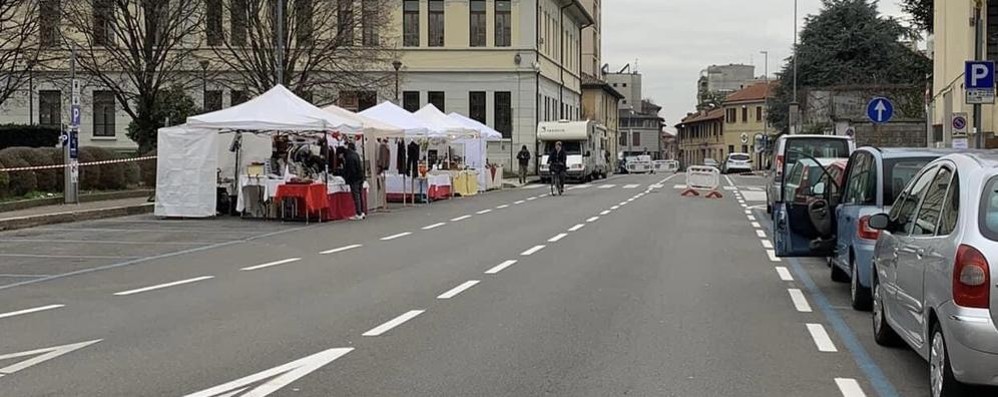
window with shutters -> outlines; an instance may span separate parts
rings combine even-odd
[[[482,91],[469,92],[469,117],[485,125],[487,112],[486,109],[486,92]]]
[[[469,23],[470,39],[469,37],[471,47],[482,47],[486,46],[487,19],[486,16],[486,0],[470,0],[470,19]]]
[[[494,93],[494,98],[495,116],[494,114],[495,129],[502,134],[502,138],[512,138],[512,113],[511,92],[498,91]]]
[[[364,46],[371,47],[376,47],[380,45],[380,40],[379,36],[378,23],[379,16],[378,5],[374,0],[362,0],[362,7],[361,11],[362,15],[362,41]]]
[[[440,47],[444,46],[445,26],[445,20],[444,9],[445,5],[443,0],[429,0],[428,5],[429,12],[428,19],[428,29],[429,33],[428,42],[428,46],[433,47]]]
[[[95,45],[102,46],[106,46],[111,45],[114,39],[113,22],[114,15],[113,0],[94,0],[92,7],[93,39]]]
[[[206,24],[206,37],[207,45],[212,46],[219,46],[223,44],[223,0],[206,0],[205,22]]]
[[[115,99],[113,91],[93,91],[93,136],[98,137],[115,137]]]
[[[338,12],[337,17],[338,35],[341,45],[348,46],[352,46],[354,43],[354,19],[353,0],[340,0],[338,3]]]
[[[38,92],[39,100],[39,124],[48,127],[61,129],[61,111],[62,107],[61,98],[61,91],[57,90],[42,90]]]
[[[417,0],[405,0],[403,7],[403,30],[404,34],[403,41],[403,45],[409,47],[416,47],[420,46],[420,2]]]
[[[39,42],[42,47],[54,47],[59,45],[61,35],[59,30],[61,21],[61,4],[60,0],[41,0],[39,7]]]
[[[511,46],[511,1],[507,0],[495,0],[495,28],[495,41],[494,45],[497,47],[507,47]]]

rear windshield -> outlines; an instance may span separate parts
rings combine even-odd
[[[986,186],[982,198],[980,216],[980,228],[983,235],[992,240],[998,241],[998,177],[993,177]]]
[[[745,161],[750,159],[749,155],[742,153],[734,153],[736,154],[731,154],[729,158],[733,160],[741,161]]]
[[[843,139],[813,138],[787,139],[785,150],[785,164],[790,165],[796,162],[804,154],[816,158],[846,158],[850,157],[848,140]]]
[[[576,155],[582,153],[581,149],[582,145],[582,141],[562,141],[562,147],[566,154],[571,154]],[[545,154],[549,154],[554,151],[556,141],[555,143],[550,141],[545,143]]]
[[[884,203],[894,203],[897,197],[903,190],[913,177],[927,164],[933,160],[933,158],[910,158],[908,159],[888,159],[884,161],[885,174],[884,175]]]

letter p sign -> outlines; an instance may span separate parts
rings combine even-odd
[[[965,88],[970,89],[994,89],[995,85],[995,63],[991,61],[967,61],[965,71]]]

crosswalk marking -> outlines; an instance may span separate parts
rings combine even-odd
[[[625,189],[634,189],[639,187],[641,185],[637,184],[629,184],[622,187]]]
[[[612,188],[616,186],[615,184],[604,184],[606,185],[601,185],[597,188],[602,189],[608,189]]]

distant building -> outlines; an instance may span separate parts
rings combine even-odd
[[[624,97],[619,104],[619,108],[624,109],[631,109],[639,106],[642,99],[642,75],[636,71],[632,73],[630,65],[626,65],[620,72],[606,74],[606,81],[616,90],[621,93]]]
[[[625,156],[650,154],[654,159],[664,159],[664,149],[662,131],[665,120],[658,115],[662,108],[647,100],[642,100],[639,107],[635,109],[619,109],[620,125],[619,151]]]
[[[721,163],[724,146],[724,138],[723,140],[725,114],[723,109],[719,108],[713,110],[690,113],[676,126],[678,133],[679,159],[684,167],[692,165],[702,165],[704,160],[708,158],[714,159]]]
[[[595,77],[583,74],[582,87],[583,91],[582,106],[582,118],[599,122],[607,128],[606,146],[612,165],[618,160],[618,143],[620,138],[619,127],[618,103],[624,96],[612,88],[610,84]]]
[[[769,83],[760,83],[751,85],[727,96],[722,106],[724,113],[723,143],[725,147],[720,150],[719,157],[723,160],[728,153],[746,153],[753,154],[755,150],[755,135],[775,135],[776,131],[770,127],[767,121],[767,99],[774,93],[777,82]],[[756,165],[762,163],[756,155]]]
[[[697,82],[697,92],[698,104],[702,104],[710,99],[712,94],[722,97],[742,89],[757,82],[755,75],[755,66],[739,64],[730,64],[728,65],[712,65],[703,70]]]

